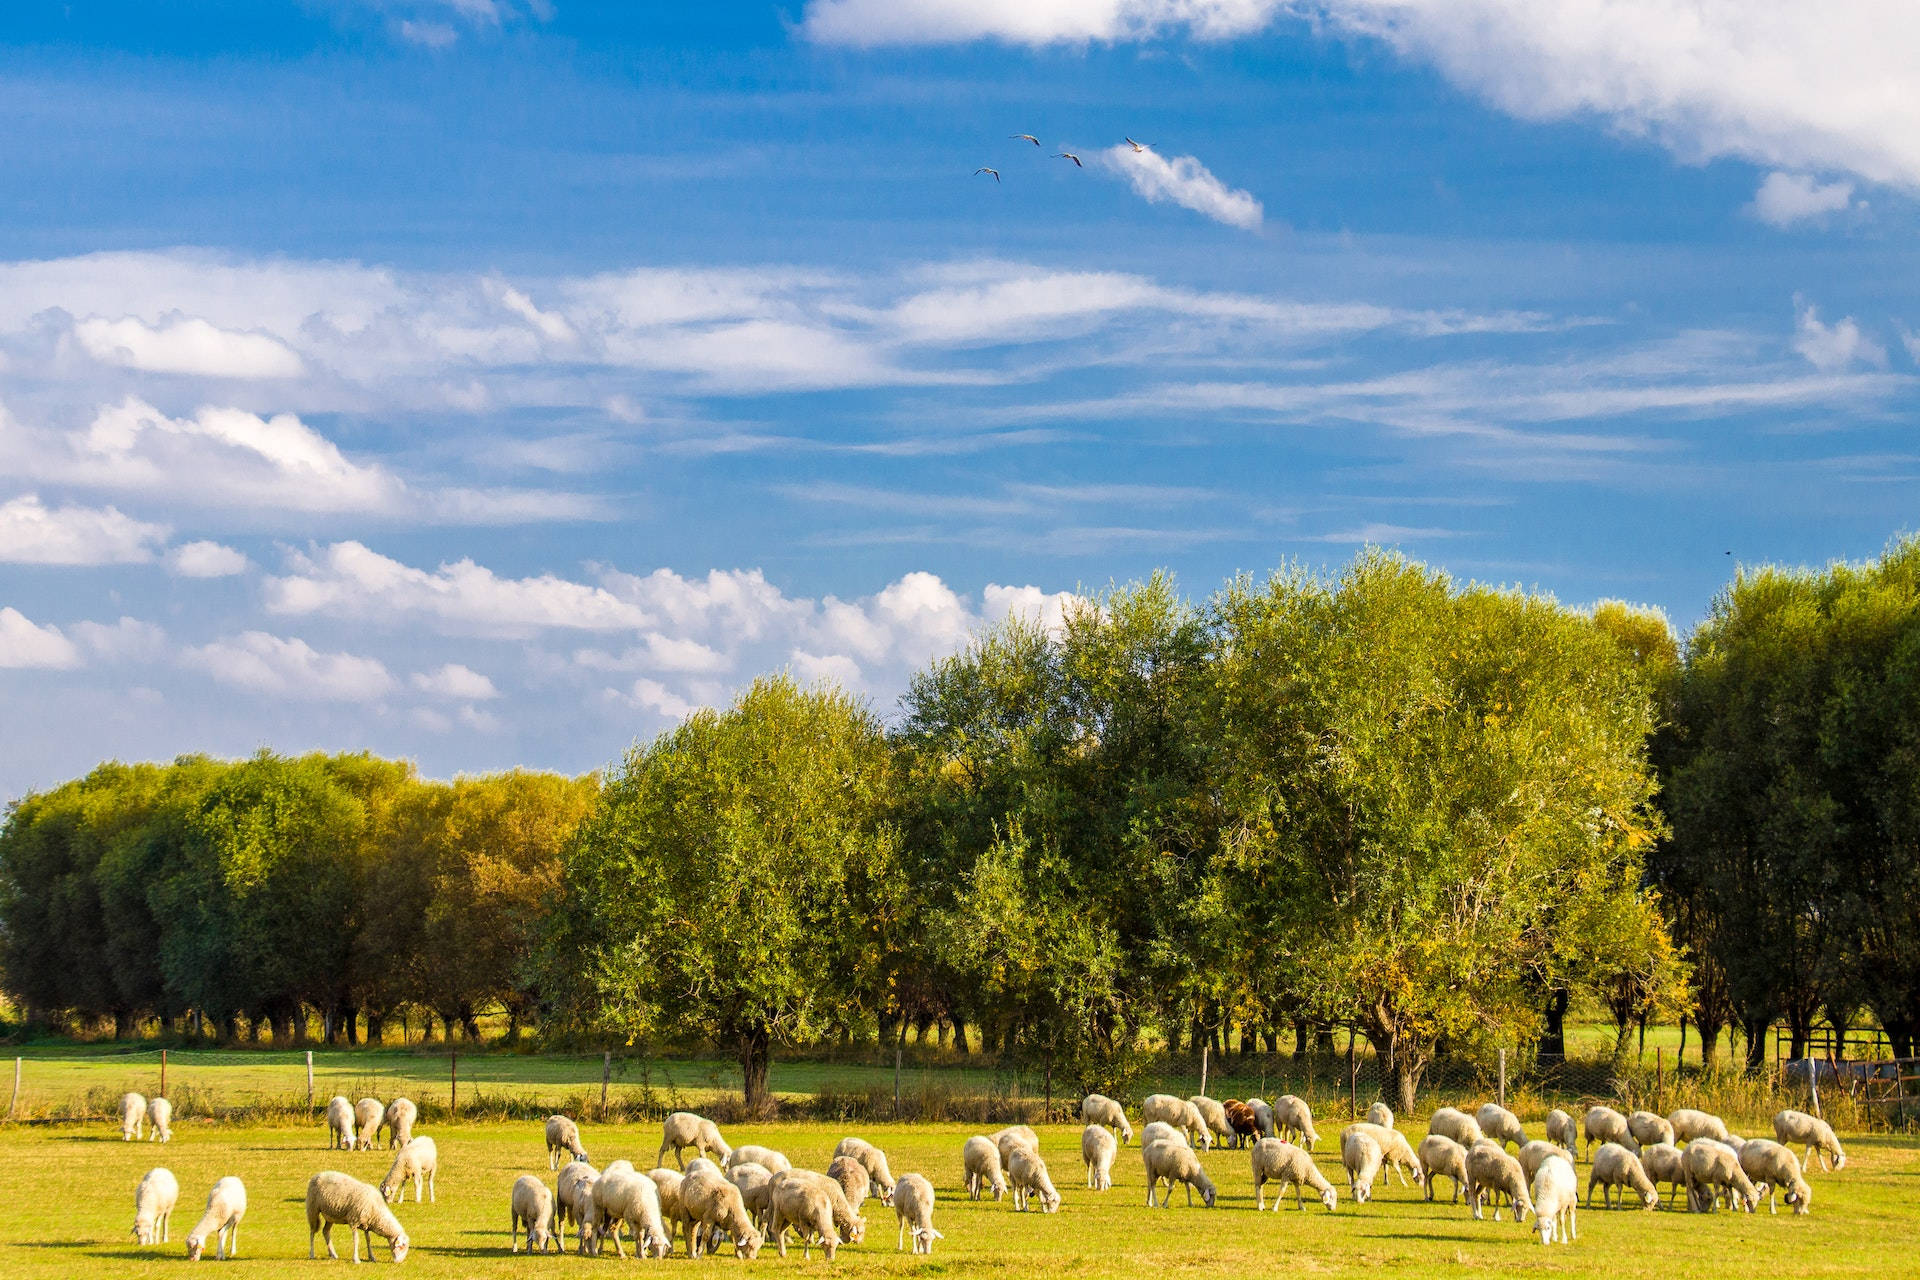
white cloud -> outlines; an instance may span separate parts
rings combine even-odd
[[[1773,171],[1763,179],[1749,208],[1753,216],[1774,226],[1784,228],[1799,222],[1823,219],[1826,215],[1847,210],[1855,188],[1851,182],[1839,181],[1824,184],[1807,175]]]
[[[235,379],[300,377],[306,369],[299,355],[275,338],[263,334],[226,331],[196,317],[174,317],[156,328],[133,316],[112,320],[91,317],[74,325],[74,335],[93,359],[138,370]]]
[[[0,562],[71,566],[150,562],[157,545],[165,541],[167,526],[139,521],[110,506],[103,509],[74,506],[48,507],[34,494],[26,494],[0,505]]]
[[[380,660],[341,652],[319,652],[299,638],[284,638],[254,630],[185,651],[183,658],[187,665],[203,670],[219,682],[265,694],[297,700],[367,702],[384,698],[396,688],[394,679]]]
[[[1151,203],[1172,202],[1223,224],[1250,231],[1258,231],[1263,222],[1263,208],[1259,200],[1246,191],[1227,187],[1194,156],[1163,157],[1152,149],[1122,144],[1107,149],[1097,157],[1104,166],[1124,176],[1137,194]]]
[[[863,670],[854,659],[844,654],[819,655],[796,649],[789,656],[789,666],[795,679],[804,685],[829,684],[845,689],[859,689],[863,681]]]
[[[167,567],[175,576],[204,579],[237,575],[246,572],[251,562],[242,552],[214,541],[201,540],[187,543],[173,549],[166,558]]]
[[[409,682],[415,689],[434,697],[462,701],[482,701],[498,698],[500,693],[490,678],[462,664],[448,663],[431,672],[414,673]]]
[[[154,624],[123,616],[114,625],[87,621],[74,624],[68,628],[68,635],[87,651],[98,657],[112,661],[149,662],[161,658],[167,652],[167,638],[165,630]]]
[[[1853,318],[1846,317],[1831,325],[1821,322],[1814,306],[1807,304],[1798,309],[1793,348],[1822,373],[1846,370],[1855,364],[1885,365],[1887,357],[1884,348],[1865,336]]]
[[[699,708],[699,704],[690,701],[653,679],[642,677],[635,680],[627,693],[617,695],[630,704],[641,709],[651,711],[669,720],[682,720]]]
[[[1048,593],[1035,586],[1008,586],[989,584],[983,592],[983,613],[985,621],[991,624],[1016,616],[1057,633],[1063,627],[1068,613],[1091,604],[1085,597],[1066,591]]]
[[[801,26],[808,38],[825,43],[866,47],[895,44],[954,43],[986,38],[1031,45],[1139,40],[1180,33],[1207,40],[1248,34],[1263,28],[1286,6],[1287,0],[810,0]]]
[[[56,627],[37,625],[12,607],[0,607],[0,669],[70,669],[82,665],[79,648]]]

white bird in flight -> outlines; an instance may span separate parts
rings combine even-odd
[[[974,177],[984,173],[993,176],[998,184],[1001,180],[999,172],[995,169],[988,167],[982,167],[974,170]]]

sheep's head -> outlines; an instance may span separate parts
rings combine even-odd
[[[1213,1185],[1207,1184],[1202,1187],[1202,1196],[1205,1206],[1210,1209],[1216,1206],[1217,1190]]]
[[[1732,1192],[1731,1199],[1746,1212],[1755,1214],[1759,1202],[1769,1193],[1769,1184],[1765,1182],[1753,1183],[1748,1191],[1743,1193],[1736,1190]]]
[[[944,1238],[943,1234],[930,1226],[914,1227],[912,1234],[914,1242],[914,1253],[932,1254],[934,1240]]]
[[[735,1237],[735,1248],[736,1256],[748,1260],[755,1258],[764,1240],[760,1232],[749,1225],[740,1230]]]
[[[404,1261],[410,1249],[410,1241],[407,1235],[403,1232],[395,1238],[390,1244],[391,1260],[396,1264]]]
[[[1056,1213],[1061,1205],[1061,1197],[1057,1190],[1048,1185],[1040,1190],[1041,1204],[1045,1213]]]
[[[1641,1193],[1644,1206],[1647,1210],[1652,1211],[1659,1205],[1660,1197],[1657,1191],[1650,1188]]]
[[[138,1245],[151,1245],[154,1241],[154,1228],[152,1223],[136,1222],[132,1229],[132,1233]]]
[[[863,1242],[866,1229],[866,1217],[857,1215],[852,1218],[847,1235],[846,1243],[859,1244]]]

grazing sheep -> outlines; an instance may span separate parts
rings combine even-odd
[[[689,1223],[689,1255],[695,1257],[712,1252],[715,1238],[723,1231],[732,1242],[736,1256],[750,1260],[755,1257],[763,1241],[746,1210],[740,1189],[716,1170],[687,1174],[681,1188],[682,1211]]]
[[[935,1193],[932,1184],[922,1175],[911,1173],[900,1177],[895,1187],[893,1206],[896,1212],[899,1228],[896,1251],[905,1247],[906,1237],[911,1231],[914,1254],[931,1254],[934,1240],[945,1237],[932,1224]],[[1112,1135],[1100,1130],[1112,1142]]]
[[[1145,1126],[1141,1132],[1142,1147],[1151,1142],[1170,1142],[1176,1145],[1190,1146],[1185,1131],[1174,1126],[1163,1122],[1151,1122]]]
[[[671,1251],[672,1237],[663,1219],[660,1191],[653,1179],[629,1169],[620,1170],[609,1167],[608,1171],[588,1184],[591,1202],[592,1236],[590,1251],[597,1256],[610,1235],[615,1245],[617,1257],[625,1258],[620,1229],[627,1226],[633,1239],[637,1257],[665,1257]]]
[[[589,1221],[592,1217],[592,1187],[602,1175],[588,1162],[574,1160],[560,1170],[555,1192],[557,1229],[562,1230],[571,1224],[578,1233],[578,1252],[587,1253]]]
[[[748,1212],[765,1236],[768,1231],[768,1212],[770,1201],[770,1184],[775,1175],[763,1166],[749,1162],[738,1164],[726,1172],[728,1177],[740,1190],[743,1202]],[[855,1165],[861,1176],[865,1177],[864,1170]]]
[[[1315,1190],[1328,1211],[1333,1211],[1337,1203],[1337,1190],[1319,1171],[1310,1154],[1303,1148],[1268,1136],[1256,1141],[1251,1148],[1251,1168],[1260,1211],[1265,1209],[1266,1183],[1277,1183],[1274,1210],[1279,1212],[1287,1186],[1295,1188],[1297,1208],[1304,1210],[1303,1188],[1309,1187]]]
[[[520,1175],[513,1184],[510,1195],[510,1254],[519,1252],[519,1232],[524,1227],[529,1252],[561,1252],[561,1246],[554,1230],[554,1202],[552,1194],[541,1180],[531,1175]]]
[[[170,1142],[171,1135],[170,1124],[172,1113],[172,1104],[166,1097],[155,1097],[148,1103],[148,1116],[151,1127],[149,1138],[164,1144]]]
[[[1255,1113],[1259,1126],[1259,1137],[1277,1137],[1274,1109],[1261,1098],[1249,1098],[1246,1103]]]
[[[680,1194],[685,1175],[673,1170],[658,1168],[648,1172],[646,1176],[655,1183],[663,1219],[667,1226],[667,1234],[670,1244],[674,1226],[685,1221]],[[603,1178],[619,1171],[614,1166],[623,1162],[616,1162],[603,1173]]]
[[[545,1122],[545,1139],[548,1152],[550,1170],[561,1167],[560,1153],[564,1151],[570,1154],[572,1160],[587,1161],[589,1157],[581,1141],[577,1124],[565,1115],[555,1114]]]
[[[1573,1166],[1564,1156],[1557,1155],[1545,1160],[1533,1180],[1531,1195],[1537,1227],[1543,1246],[1555,1242],[1570,1243],[1577,1239],[1576,1219],[1579,1202],[1577,1179]]]
[[[759,1164],[775,1174],[788,1171],[793,1167],[791,1160],[784,1154],[774,1149],[759,1145],[749,1144],[732,1150],[724,1159],[723,1164],[727,1170],[741,1164],[750,1163]]]
[[[402,1147],[412,1140],[412,1128],[417,1118],[418,1112],[416,1105],[406,1097],[398,1097],[387,1106],[381,1125],[388,1131],[388,1149]],[[370,1255],[372,1247],[369,1238],[369,1249]]]
[[[412,1139],[399,1148],[389,1172],[378,1186],[383,1198],[390,1202],[397,1202],[404,1199],[404,1185],[410,1178],[414,1184],[416,1203],[421,1201],[423,1183],[430,1201],[437,1203],[434,1184],[437,1167],[437,1147],[433,1138],[424,1136]]]
[[[1159,1207],[1165,1208],[1170,1204],[1172,1185],[1177,1182],[1186,1184],[1187,1202],[1191,1207],[1194,1189],[1200,1190],[1205,1207],[1212,1209],[1215,1205],[1218,1192],[1201,1165],[1196,1153],[1185,1144],[1161,1141],[1144,1145],[1142,1150],[1147,1182],[1148,1206],[1153,1207],[1155,1190],[1161,1180],[1166,1180],[1167,1188]]]
[[[1642,1167],[1656,1187],[1662,1183],[1670,1184],[1675,1199],[1685,1184],[1682,1150],[1670,1143],[1661,1143],[1641,1149],[1640,1158]]]
[[[1485,1137],[1476,1118],[1460,1110],[1450,1107],[1444,1107],[1435,1111],[1429,1119],[1429,1133],[1450,1139],[1464,1149]]]
[[[1726,1188],[1731,1203],[1751,1214],[1757,1207],[1759,1193],[1740,1166],[1738,1154],[1729,1146],[1704,1136],[1690,1140],[1684,1151],[1682,1166],[1691,1210],[1695,1212],[1717,1211],[1720,1191]]]
[[[336,1096],[329,1101],[326,1116],[329,1138],[329,1149],[355,1149],[357,1136],[353,1104],[345,1096]]]
[[[1310,1150],[1317,1146],[1319,1136],[1314,1126],[1310,1107],[1304,1100],[1294,1095],[1288,1094],[1281,1097],[1273,1104],[1272,1111],[1275,1130],[1274,1136],[1297,1141]]]
[[[631,1161],[623,1158],[612,1161],[601,1172],[601,1177],[618,1172],[636,1172],[635,1167]]]
[[[1577,1154],[1580,1145],[1578,1124],[1570,1113],[1558,1108],[1550,1110],[1546,1118],[1547,1141]]]
[[[867,1220],[853,1212],[839,1184],[825,1175],[808,1170],[795,1169],[775,1177],[776,1184],[784,1180],[804,1182],[817,1187],[826,1195],[832,1208],[832,1218],[834,1229],[843,1244],[858,1244],[863,1242]]]
[[[848,1137],[840,1140],[832,1154],[836,1157],[845,1156],[859,1161],[866,1169],[871,1178],[874,1191],[882,1204],[891,1205],[894,1182],[884,1151],[858,1137]]]
[[[1356,1130],[1367,1132],[1380,1146],[1387,1167],[1399,1171],[1403,1187],[1407,1183],[1407,1171],[1411,1171],[1413,1185],[1422,1185],[1424,1178],[1424,1172],[1412,1147],[1398,1130],[1366,1122],[1357,1122],[1343,1130],[1342,1141],[1344,1147],[1346,1133]]]
[[[1530,1185],[1541,1163],[1547,1158],[1558,1157],[1573,1161],[1572,1153],[1568,1150],[1549,1142],[1534,1140],[1524,1145],[1516,1154]]]
[[[1083,1131],[1082,1142],[1083,1161],[1086,1167],[1087,1188],[1101,1191],[1112,1189],[1112,1166],[1118,1150],[1118,1143],[1112,1133],[1099,1124],[1088,1124]]]
[[[121,1098],[121,1124],[123,1141],[131,1141],[139,1138],[143,1135],[147,1109],[147,1099],[139,1093],[128,1092]]]
[[[238,1227],[247,1210],[247,1193],[240,1178],[227,1176],[218,1180],[210,1190],[203,1216],[185,1239],[188,1260],[197,1261],[202,1255],[206,1240],[211,1233],[216,1240],[216,1259],[223,1260],[237,1256]],[[377,1203],[377,1194],[368,1186],[368,1191]]]
[[[1513,1112],[1496,1103],[1488,1102],[1479,1108],[1475,1117],[1484,1136],[1504,1146],[1510,1143],[1517,1149],[1525,1146],[1528,1140],[1521,1122]]]
[[[1010,1169],[1012,1152],[1017,1148],[1024,1148],[1038,1153],[1038,1136],[1031,1127],[1024,1125],[1007,1126],[991,1136],[999,1155],[1003,1170]]]
[[[1206,1095],[1193,1095],[1187,1099],[1204,1122],[1209,1134],[1208,1147],[1215,1140],[1225,1141],[1231,1135],[1230,1125],[1222,1103]]]
[[[1443,1175],[1453,1182],[1452,1202],[1458,1204],[1465,1186],[1467,1147],[1449,1136],[1435,1132],[1426,1136],[1417,1148],[1417,1154],[1425,1171],[1425,1199],[1431,1203],[1435,1197],[1434,1179]]]
[[[713,1161],[703,1157],[695,1157],[688,1161],[683,1176],[690,1176],[702,1172],[721,1174],[725,1172],[722,1168]]]
[[[834,1156],[827,1169],[827,1176],[839,1183],[851,1208],[857,1212],[872,1187],[872,1176],[866,1167],[853,1155],[842,1154]]]
[[[360,1234],[366,1234],[369,1260],[374,1258],[373,1235],[378,1234],[389,1241],[391,1260],[396,1263],[403,1262],[411,1245],[408,1236],[375,1187],[339,1172],[321,1172],[310,1178],[305,1201],[310,1233],[309,1258],[314,1258],[314,1238],[316,1234],[324,1235],[328,1259],[338,1259],[330,1235],[334,1224],[348,1225],[352,1234],[354,1262],[359,1263]]]
[[[663,1123],[663,1139],[656,1157],[656,1165],[662,1165],[670,1149],[678,1166],[685,1169],[681,1153],[685,1148],[695,1148],[699,1153],[716,1156],[723,1164],[730,1158],[731,1150],[712,1121],[693,1113],[676,1112],[669,1115]]]
[[[1486,1204],[1492,1202],[1494,1221],[1500,1221],[1500,1196],[1504,1195],[1513,1208],[1515,1223],[1523,1222],[1534,1209],[1524,1172],[1517,1159],[1491,1140],[1483,1140],[1467,1150],[1467,1199],[1476,1220],[1482,1219]]]
[[[1204,1150],[1211,1146],[1212,1133],[1200,1112],[1191,1101],[1166,1094],[1152,1094],[1145,1099],[1142,1106],[1143,1121],[1170,1124],[1186,1133],[1191,1143]]]
[[[1382,1166],[1384,1154],[1378,1142],[1367,1132],[1355,1127],[1343,1131],[1341,1143],[1342,1163],[1348,1175],[1351,1194],[1356,1205],[1362,1205],[1370,1200],[1374,1181]]]
[[[168,1169],[157,1167],[148,1172],[137,1186],[135,1201],[136,1215],[132,1230],[136,1243],[143,1246],[169,1241],[170,1219],[178,1201],[179,1183]]]
[[[1636,1110],[1627,1117],[1628,1130],[1641,1149],[1661,1143],[1675,1143],[1675,1134],[1672,1124],[1665,1118],[1655,1113],[1643,1110]]]
[[[966,1189],[971,1199],[978,1201],[984,1190],[990,1190],[995,1203],[1002,1198],[1005,1188],[1002,1166],[998,1149],[992,1140],[984,1136],[977,1135],[967,1139],[963,1147],[963,1166]]]
[[[788,1175],[779,1175],[769,1185],[768,1236],[775,1241],[781,1258],[786,1256],[786,1235],[789,1228],[796,1229],[803,1249],[803,1257],[810,1257],[811,1244],[816,1238],[821,1242],[825,1258],[831,1262],[841,1242],[829,1193],[820,1185]]]
[[[1612,1187],[1630,1188],[1639,1195],[1645,1208],[1651,1210],[1658,1206],[1660,1197],[1639,1156],[1618,1143],[1605,1143],[1593,1153],[1586,1197],[1589,1208],[1595,1187],[1602,1189],[1604,1207],[1612,1209]],[[1626,1196],[1623,1189],[1621,1206],[1625,1208]]]
[[[1800,1161],[1789,1147],[1769,1140],[1755,1139],[1747,1142],[1737,1153],[1741,1169],[1757,1186],[1765,1189],[1770,1215],[1778,1212],[1774,1204],[1776,1191],[1784,1190],[1786,1200],[1797,1215],[1810,1213],[1811,1188],[1805,1179]]]
[[[1232,1135],[1232,1145],[1237,1148],[1245,1146],[1262,1135],[1258,1114],[1249,1104],[1236,1100],[1230,1100],[1224,1104],[1225,1117]]]
[[[1084,1122],[1103,1126],[1113,1130],[1121,1145],[1131,1141],[1133,1132],[1122,1105],[1117,1101],[1104,1095],[1094,1093],[1084,1097],[1079,1111]]]
[[[1668,1118],[1673,1130],[1675,1144],[1689,1143],[1697,1139],[1706,1138],[1726,1144],[1730,1135],[1724,1122],[1717,1116],[1703,1111],[1691,1109],[1679,1109],[1669,1114]]]
[[[1610,1141],[1637,1153],[1640,1147],[1632,1135],[1625,1116],[1610,1107],[1597,1105],[1587,1109],[1582,1118],[1582,1128],[1588,1149]]]
[[[1789,1148],[1802,1146],[1806,1149],[1805,1166],[1810,1168],[1817,1150],[1823,1171],[1843,1169],[1846,1163],[1846,1154],[1832,1127],[1824,1121],[1801,1111],[1788,1109],[1778,1112],[1773,1119],[1773,1127],[1778,1143]]]
[[[377,1098],[365,1097],[354,1104],[354,1112],[358,1133],[356,1149],[370,1150],[374,1147],[379,1131],[384,1125],[387,1107]]]
[[[1395,1126],[1394,1114],[1390,1107],[1382,1101],[1376,1101],[1370,1105],[1365,1117],[1365,1122],[1390,1129]]]
[[[1046,1163],[1036,1150],[1016,1144],[1006,1165],[1008,1183],[1012,1190],[1013,1208],[1024,1212],[1029,1208],[1034,1194],[1038,1193],[1041,1210],[1046,1213],[1057,1212],[1062,1200],[1050,1178]]]

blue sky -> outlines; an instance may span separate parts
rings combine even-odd
[[[1661,605],[1684,629],[1738,564],[1867,556],[1912,524],[1920,461],[1912,436],[1920,324],[1913,193],[1920,187],[1920,14],[1876,0],[1821,7],[1746,0],[809,0],[672,5],[376,0],[121,5],[24,1],[0,17],[0,683],[11,716],[0,750],[0,793],[16,795],[115,756],[365,747],[415,757],[430,774],[525,764],[584,770],[771,667],[846,682],[890,711],[907,674],[987,620],[1168,567],[1193,593],[1294,559],[1334,567],[1375,541],[1476,579]]]

